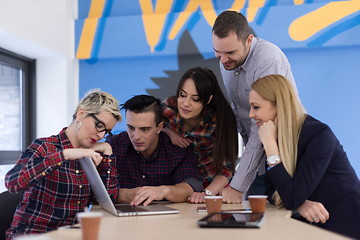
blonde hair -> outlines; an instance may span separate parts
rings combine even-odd
[[[77,107],[73,115],[73,119],[75,119],[77,113],[80,108],[83,108],[87,113],[88,114],[98,114],[101,112],[105,111],[111,113],[118,122],[122,121],[122,117],[119,108],[119,104],[118,100],[110,94],[106,92],[100,91],[100,89],[92,89],[94,90],[90,90],[80,102]]]
[[[306,112],[299,99],[290,82],[283,76],[274,74],[259,79],[252,84],[252,89],[264,99],[273,103],[277,110],[277,119],[278,143],[281,160],[287,172],[292,176],[294,175],[296,167],[299,134],[303,123],[306,117]],[[273,196],[276,207],[283,207],[282,201],[277,191]]]

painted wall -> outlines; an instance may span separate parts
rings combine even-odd
[[[174,94],[176,85],[182,73],[192,66],[207,66],[216,72],[219,77],[218,62],[214,57],[211,40],[211,27],[218,14],[225,10],[230,9],[242,12],[248,19],[257,36],[270,41],[281,47],[289,59],[303,104],[310,114],[329,124],[342,143],[356,171],[360,176],[360,153],[359,142],[360,130],[357,126],[357,121],[360,117],[359,101],[357,95],[360,83],[357,71],[360,66],[360,1],[298,0],[291,1],[283,0],[156,0],[123,1],[105,0],[80,0],[78,8],[79,12],[75,25],[76,57],[80,59],[79,66],[80,81],[79,92],[81,97],[91,88],[100,88],[111,93],[123,102],[135,94],[147,93],[162,98]],[[125,129],[124,123],[117,125],[116,130],[120,131]]]
[[[74,19],[77,18],[77,2],[70,0],[58,0],[54,1],[42,0],[0,0],[0,47],[16,53],[36,60],[37,64],[36,70],[37,74],[36,84],[37,96],[36,103],[37,111],[36,115],[37,119],[37,137],[48,136],[59,132],[62,128],[70,123],[73,112],[78,101],[78,62],[75,58],[74,27]]]

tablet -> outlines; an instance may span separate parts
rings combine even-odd
[[[198,225],[201,227],[206,227],[227,228],[260,228],[264,218],[264,214],[262,213],[249,213],[227,212],[218,212],[209,215],[203,218],[198,221]]]

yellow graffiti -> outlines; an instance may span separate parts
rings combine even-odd
[[[91,57],[91,53],[94,41],[97,28],[98,22],[99,19],[102,15],[106,0],[92,0],[88,16],[89,17],[85,19],[77,51],[76,56],[77,59],[88,59]]]
[[[290,25],[288,31],[291,38],[296,41],[303,41],[310,38],[322,30],[351,14],[360,10],[360,0],[350,0],[348,1],[339,1],[331,2],[293,21]],[[152,53],[160,40],[163,33],[167,17],[171,11],[174,0],[158,0],[153,4],[154,0],[138,0],[142,13],[142,19],[147,43],[150,47]],[[84,21],[77,51],[76,58],[81,59],[89,59],[95,42],[99,19],[102,17],[106,2],[106,0],[92,0],[88,16]],[[171,40],[175,39],[194,13],[197,11],[201,12],[206,22],[212,27],[217,16],[212,0],[189,0],[184,11],[180,12],[174,24],[170,30],[168,38]],[[247,2],[246,16],[249,22],[253,22],[260,8],[264,7],[267,1],[265,0],[234,0],[231,6],[228,10],[241,11]],[[305,0],[293,0],[293,5],[299,5],[304,4]]]
[[[199,9],[202,13],[205,19],[210,26],[214,26],[213,25],[217,17],[212,1],[213,0],[190,0],[185,10],[179,14],[179,16],[176,21],[169,35],[169,39],[172,40],[178,35],[181,29],[185,24],[193,13]],[[254,19],[257,12],[259,8],[264,6],[266,0],[249,0],[248,19],[250,22]],[[235,0],[232,5],[228,10],[240,11],[244,7],[246,0]]]
[[[138,0],[142,11],[142,17],[146,38],[148,43],[150,47],[150,51],[154,53],[154,47],[158,44],[165,22],[167,16],[171,9],[172,3],[173,5],[173,0],[158,0],[154,12],[152,2],[151,0]]]
[[[228,10],[231,10],[239,12],[240,10],[244,8],[246,0],[235,0],[232,5]]]
[[[249,7],[247,11],[247,18],[248,22],[252,22],[254,20],[257,13],[259,9],[265,5],[266,0],[255,0],[257,1],[251,0],[253,1],[249,1]]]
[[[294,0],[294,5],[300,5],[304,4],[304,0]]]
[[[289,28],[289,36],[294,40],[299,41],[303,41],[308,39],[313,36],[320,31],[332,24],[351,14],[356,12],[360,10],[360,1],[356,0],[351,1],[333,2],[327,4],[322,7],[299,18],[292,22]]]
[[[211,0],[205,0],[201,1],[197,0],[190,0],[185,10],[179,14],[179,16],[176,21],[171,31],[170,30],[169,39],[171,40],[175,38],[179,32],[182,27],[192,14],[199,8],[200,8],[203,13],[204,16],[206,21],[212,26],[217,16],[214,10],[214,8]]]
[[[105,5],[106,0],[92,0],[90,8],[88,17],[91,18],[100,18],[102,16]]]

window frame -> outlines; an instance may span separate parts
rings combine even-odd
[[[2,48],[0,48],[0,63],[7,66],[20,69],[23,71],[23,76],[21,84],[21,94],[20,92],[21,99],[22,113],[20,121],[22,126],[21,129],[21,149],[18,151],[2,151],[0,148],[0,165],[11,164],[15,164],[17,160],[21,154],[36,136],[36,70],[36,60],[25,57]]]

